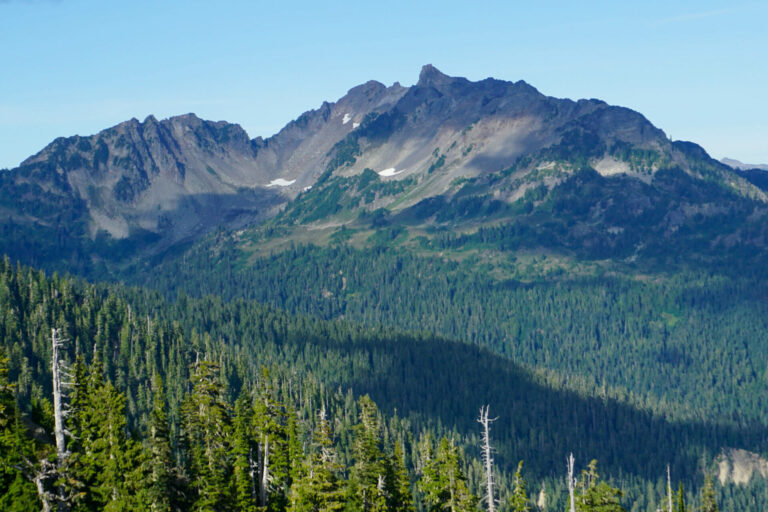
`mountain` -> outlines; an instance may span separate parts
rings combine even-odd
[[[430,65],[424,67],[418,81],[387,111],[370,115],[331,150],[325,173],[310,190],[301,194],[263,229],[256,227],[249,249],[261,255],[296,242],[333,243],[342,239],[358,247],[380,244],[418,246],[418,250],[441,254],[474,248],[499,252],[542,251],[572,260],[608,260],[627,263],[721,265],[725,259],[760,256],[766,241],[765,184],[714,160],[697,144],[670,140],[639,113],[596,100],[575,101],[546,97],[524,82],[513,83],[490,79],[475,82],[446,76]]]
[[[135,254],[154,254],[196,238],[215,227],[236,229],[274,216],[280,206],[306,186],[311,185],[321,172],[321,161],[331,147],[358,123],[344,113],[355,110],[355,120],[394,101],[405,89],[397,85],[389,88],[373,82],[354,88],[336,104],[325,103],[320,109],[304,114],[272,137],[251,139],[238,124],[204,121],[191,114],[158,121],[150,115],[143,123],[133,119],[91,136],[59,138],[15,169],[0,173],[2,250],[31,263],[88,272],[99,260],[111,263]]]
[[[239,125],[202,120],[191,114],[158,121],[151,116],[142,123],[134,119],[88,137],[59,138],[15,169],[0,173],[0,250],[31,264],[95,275],[108,274],[137,258],[141,261],[189,245],[214,228],[239,230],[278,216],[277,226],[306,226],[298,238],[327,241],[330,227],[364,228],[388,223],[421,231],[449,226],[463,232],[514,220],[538,226],[577,214],[568,207],[586,186],[598,211],[581,204],[583,216],[556,238],[558,251],[594,253],[593,247],[622,247],[621,258],[633,257],[633,248],[651,246],[690,221],[743,207],[742,200],[764,202],[767,196],[759,184],[709,157],[703,149],[691,143],[673,142],[637,112],[595,100],[572,101],[544,96],[529,84],[488,79],[477,82],[448,76],[427,64],[413,87],[385,86],[375,80],[351,89],[342,99],[305,113],[269,139],[251,139]],[[531,211],[542,205],[561,210],[543,220]],[[654,225],[637,234],[630,224],[646,222],[650,214]],[[691,190],[692,200],[679,201],[680,188]],[[732,241],[733,230],[719,234]]]
[[[731,167],[735,169],[742,170],[756,169],[763,170],[768,170],[768,164],[753,164],[743,163],[737,160],[729,158],[721,158],[720,162]]]
[[[418,82],[388,106],[367,116],[325,154],[323,173],[270,221],[235,231],[215,233],[177,257],[133,267],[127,280],[164,291],[168,296],[207,295],[255,300],[294,313],[397,329],[425,330],[482,347],[562,380],[578,379],[594,394],[611,388],[635,405],[678,418],[703,417],[727,424],[762,423],[768,418],[758,403],[767,399],[762,381],[768,352],[765,337],[768,224],[765,192],[736,171],[710,158],[702,148],[690,142],[670,141],[640,114],[595,100],[573,101],[545,97],[526,84],[487,80],[475,82],[445,76],[427,65]]]
[[[477,399],[499,404],[499,461],[507,475],[521,456],[540,480],[562,488],[562,456],[571,449],[583,460],[594,457],[627,487],[637,509],[654,510],[667,462],[686,484],[698,485],[701,470],[722,452],[724,463],[765,455],[768,346],[768,217],[764,182],[714,160],[697,144],[670,140],[637,112],[598,101],[549,98],[524,82],[456,79],[426,65],[412,87],[369,82],[301,116],[269,139],[251,139],[238,125],[205,121],[190,115],[163,120],[129,121],[93,136],[59,139],[15,169],[0,173],[0,250],[24,263],[143,286],[85,285],[3,264],[0,319],[14,379],[28,407],[44,396],[48,349],[43,336],[58,321],[75,341],[68,358],[98,350],[107,375],[126,392],[129,413],[140,425],[146,418],[152,369],[160,369],[172,382],[169,403],[182,400],[189,366],[202,352],[216,355],[231,391],[258,380],[260,363],[274,369],[285,378],[275,386],[302,402],[301,378],[335,391],[343,405],[353,393],[370,393],[395,419],[418,430],[457,431],[471,447]],[[745,487],[721,486],[731,509],[763,510],[765,481],[754,477]],[[327,393],[303,395],[318,404]]]

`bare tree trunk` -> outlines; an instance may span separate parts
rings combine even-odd
[[[44,457],[40,462],[40,468],[36,470],[35,464],[25,458],[25,463],[29,469],[29,473],[27,473],[27,477],[33,481],[39,498],[42,505],[42,512],[52,512],[52,507],[51,503],[57,498],[45,489],[45,481],[56,475],[55,466]]]
[[[568,482],[569,496],[569,507],[570,512],[575,512],[575,494],[574,492],[575,482],[573,474],[574,472],[574,458],[572,452],[567,459]]]
[[[64,433],[61,370],[61,362],[59,358],[59,348],[63,345],[63,341],[59,337],[58,329],[53,328],[52,331],[52,364],[53,386],[54,416],[54,430],[57,452],[57,459],[60,467],[66,457],[66,449]]]
[[[269,439],[268,434],[265,436],[265,440],[263,450],[263,457],[260,487],[260,506],[266,507],[267,503],[267,497],[269,473],[268,466],[269,468],[269,461],[268,457],[269,451]]]
[[[258,473],[258,460],[254,460],[253,448],[250,448],[248,461],[249,465],[249,476],[251,484],[251,495],[253,500],[257,499],[258,495],[258,490],[256,484],[257,477]],[[255,456],[258,457],[258,450]]]
[[[498,418],[489,419],[489,405],[480,408],[480,416],[477,421],[483,426],[482,437],[482,457],[485,468],[486,486],[486,494],[485,499],[487,503],[488,512],[495,512],[495,506],[496,506],[493,489],[494,480],[493,479],[493,450],[490,441],[490,424]]]
[[[667,465],[668,495],[668,512],[673,512],[672,492],[671,483],[671,478],[670,467],[671,466]]]
[[[55,473],[60,473],[64,467],[69,454],[66,449],[65,433],[67,433],[64,423],[63,398],[62,365],[59,350],[63,345],[65,341],[60,338],[58,329],[52,328],[52,369],[53,389],[54,411],[54,434],[57,452],[57,461]],[[68,510],[67,500],[65,494],[65,490],[62,485],[58,490],[58,503],[57,508],[60,512]]]

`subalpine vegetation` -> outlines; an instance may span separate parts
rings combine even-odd
[[[215,510],[238,507],[238,496],[251,495],[250,506],[284,510],[314,498],[313,489],[325,489],[349,510],[365,510],[375,497],[380,506],[443,510],[446,498],[481,508],[485,474],[479,451],[478,406],[488,402],[499,417],[492,430],[495,490],[502,511],[521,501],[519,488],[526,479],[532,496],[526,505],[546,504],[546,510],[564,509],[568,497],[563,458],[571,450],[583,464],[597,457],[606,480],[584,475],[575,487],[576,504],[593,484],[624,492],[619,502],[629,510],[654,510],[667,495],[664,465],[691,490],[701,485],[711,466],[700,454],[715,454],[722,443],[758,449],[767,437],[761,428],[719,427],[697,422],[673,423],[610,398],[595,398],[550,386],[536,376],[487,351],[433,337],[294,316],[250,302],[184,297],[170,303],[154,292],[117,286],[92,285],[11,265],[6,259],[0,269],[0,340],[7,355],[3,379],[2,490],[7,509],[38,510],[41,506],[37,480],[52,503],[65,498],[81,510],[145,508],[159,496],[178,509]],[[58,450],[52,380],[52,329],[56,329],[61,342],[64,447]],[[718,488],[718,498],[725,506],[760,499],[762,488],[753,486],[745,493],[728,486]],[[446,481],[457,486],[452,493],[430,481]],[[361,454],[363,444],[376,456]],[[697,501],[690,490],[683,499]],[[524,475],[516,463],[524,459]]]
[[[35,433],[22,420],[8,377],[8,358],[0,357],[0,502],[4,510],[95,510],[298,511],[476,511],[482,502],[469,488],[464,451],[444,435],[439,441],[422,432],[417,441],[396,421],[387,425],[368,394],[354,401],[318,395],[320,409],[316,416],[305,414],[308,406],[298,407],[282,402],[265,371],[255,391],[244,386],[234,404],[227,401],[218,363],[198,359],[192,367],[188,388],[173,416],[179,417],[178,432],[173,435],[161,378],[155,374],[152,385],[153,401],[146,429],[140,433],[129,429],[125,412],[125,397],[105,376],[103,363],[97,358],[88,366],[80,356],[68,373],[64,372],[54,354],[54,378],[72,378],[66,399],[54,385],[54,409],[35,410]],[[570,496],[577,511],[624,511],[621,491],[600,479],[594,459],[577,481],[569,474]],[[532,511],[520,462],[511,482],[513,487],[502,504],[494,491],[490,438],[485,431],[485,505],[490,512],[499,509],[521,512]],[[702,511],[718,510],[712,483],[708,478],[700,499]],[[684,511],[686,496],[681,483],[674,510]],[[54,330],[53,345],[62,344]],[[488,427],[487,407],[481,417]],[[53,431],[55,446],[46,438]]]

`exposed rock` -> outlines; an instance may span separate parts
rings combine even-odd
[[[717,459],[718,469],[718,479],[722,485],[731,482],[740,485],[747,485],[755,477],[768,478],[768,460],[755,453],[741,449],[725,448]]]

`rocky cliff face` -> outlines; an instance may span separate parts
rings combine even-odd
[[[753,478],[760,478],[764,479],[768,478],[768,461],[758,454],[742,449],[725,448],[717,458],[718,472],[718,479],[721,485],[731,482],[740,485],[747,485],[751,482]]]
[[[246,222],[265,216],[280,202],[274,193],[255,193],[257,176],[252,172],[258,148],[237,124],[206,122],[190,114],[158,122],[153,116],[142,122],[133,119],[90,137],[74,137],[58,139],[39,153],[28,159],[14,172],[16,183],[28,182],[83,202],[89,236],[94,237],[103,232],[115,239],[124,239],[141,230],[161,233],[171,243],[201,231],[225,219]],[[32,179],[42,174],[48,175],[48,180]]]
[[[91,136],[59,138],[15,169],[0,174],[0,222],[7,228],[6,241],[26,237],[25,230],[37,233],[50,230],[46,238],[62,232],[72,239],[115,241],[141,239],[143,248],[156,252],[183,241],[193,240],[214,227],[236,228],[274,216],[283,204],[314,182],[324,169],[331,148],[358,125],[368,113],[386,108],[407,91],[398,84],[388,88],[378,82],[370,82],[353,89],[336,104],[325,103],[318,109],[305,113],[272,137],[251,139],[239,125],[222,122],[209,122],[190,114],[159,121],[151,116],[142,122],[133,119]],[[43,254],[47,249],[30,247],[27,252]],[[13,254],[13,247],[2,247]]]

